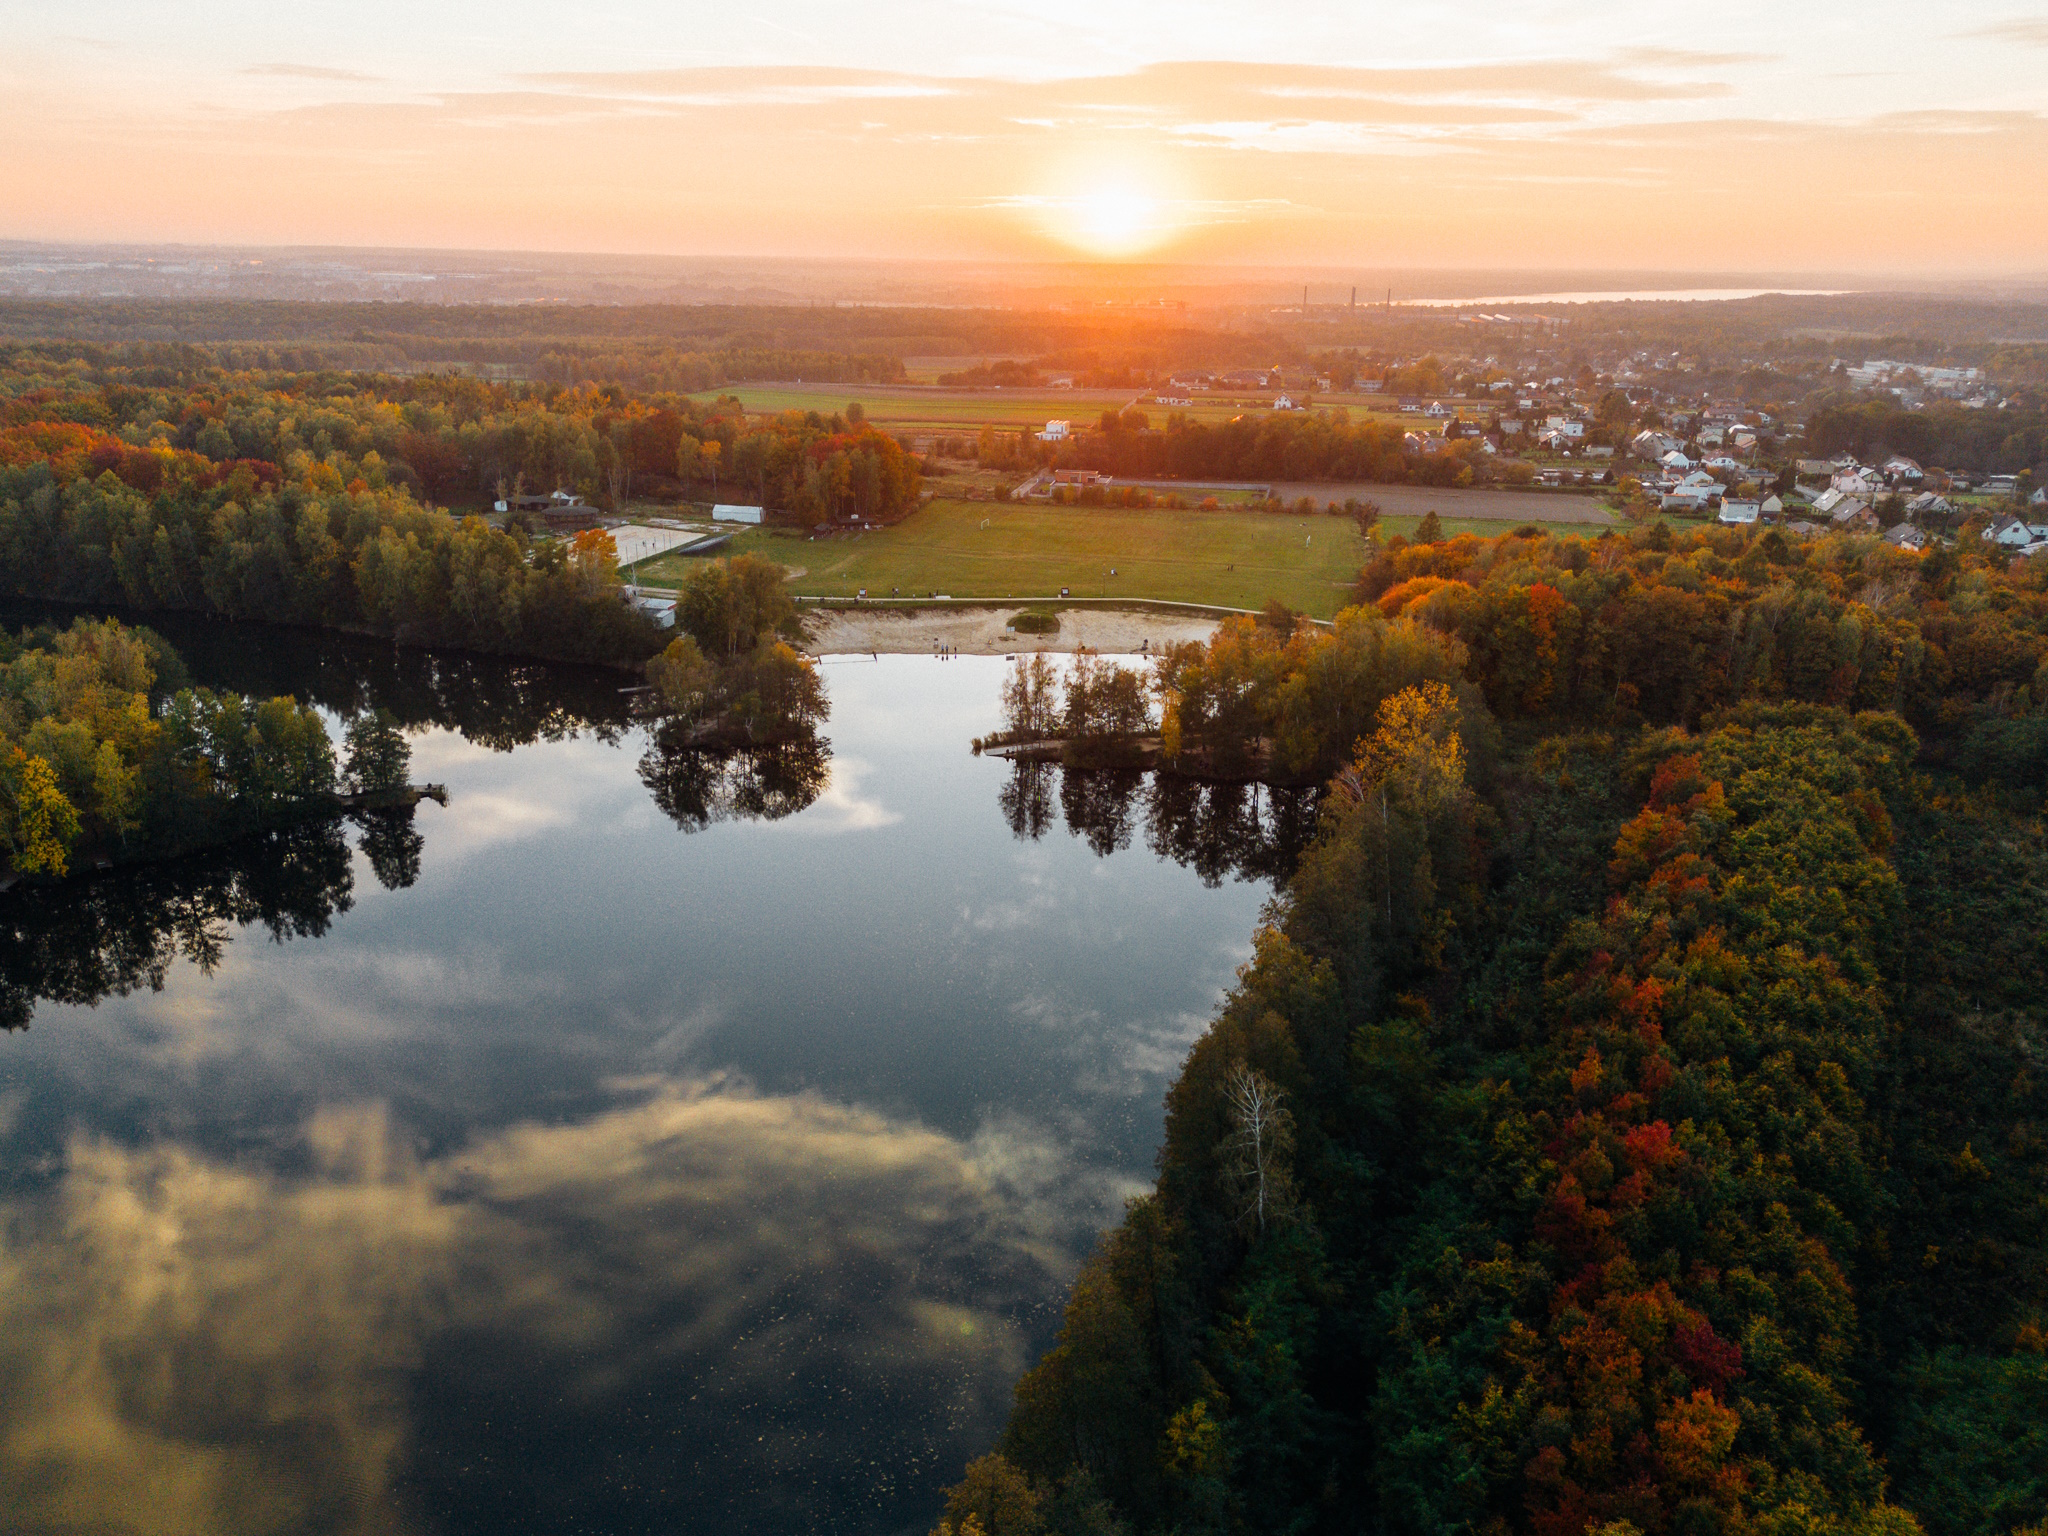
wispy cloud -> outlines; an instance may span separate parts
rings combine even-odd
[[[926,77],[829,68],[737,66],[651,71],[558,72],[519,75],[512,78],[532,88],[612,99],[639,99],[683,106],[714,107],[797,106],[955,95],[955,83]]]
[[[2048,48],[2048,18],[2015,18],[1988,24],[1959,33],[1954,35],[1962,38],[1987,39],[2024,46]]]
[[[278,62],[247,67],[240,72],[250,76],[300,79],[332,82],[377,83],[381,77],[356,71],[323,66],[283,62]]]

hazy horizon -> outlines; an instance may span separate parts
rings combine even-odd
[[[1096,261],[1049,256],[1003,260],[906,256],[867,258],[298,245],[266,246],[199,243],[0,241],[0,298],[42,298],[419,300],[438,303],[853,304],[908,308],[1046,308],[1108,303],[1179,306],[1193,312],[1297,309],[1304,294],[1317,312],[1345,307],[1567,304],[1623,297],[1702,300],[1750,296],[1909,295],[1964,300],[2039,303],[2048,298],[2048,270],[1968,277],[1833,270],[1467,266],[1380,268],[1225,262]]]

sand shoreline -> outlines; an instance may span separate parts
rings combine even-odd
[[[913,612],[834,609],[805,612],[806,651],[814,655],[855,654],[925,654],[943,646],[963,654],[1002,655],[1042,650],[1051,653],[1070,653],[1082,648],[1106,654],[1135,654],[1183,641],[1207,641],[1220,621],[1215,618],[1132,610],[1072,609],[1059,612],[1059,632],[1048,635],[1026,635],[1007,629],[1008,620],[1023,609],[1022,604],[980,608],[925,609]]]

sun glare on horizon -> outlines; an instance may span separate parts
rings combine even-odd
[[[1154,249],[1180,231],[1168,202],[1128,180],[1100,182],[1078,192],[1030,199],[1046,234],[1060,242],[1097,257],[1113,259],[1141,254]]]

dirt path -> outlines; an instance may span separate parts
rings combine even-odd
[[[1060,631],[1050,635],[1021,635],[1007,628],[1008,620],[1020,610],[1016,606],[972,609],[930,609],[914,612],[830,609],[805,612],[806,650],[815,655],[869,653],[920,654],[943,645],[965,654],[1002,655],[1025,651],[1072,652],[1082,647],[1107,654],[1132,654],[1187,640],[1206,641],[1216,628],[1217,619],[1139,611],[1067,610],[1059,614]]]

